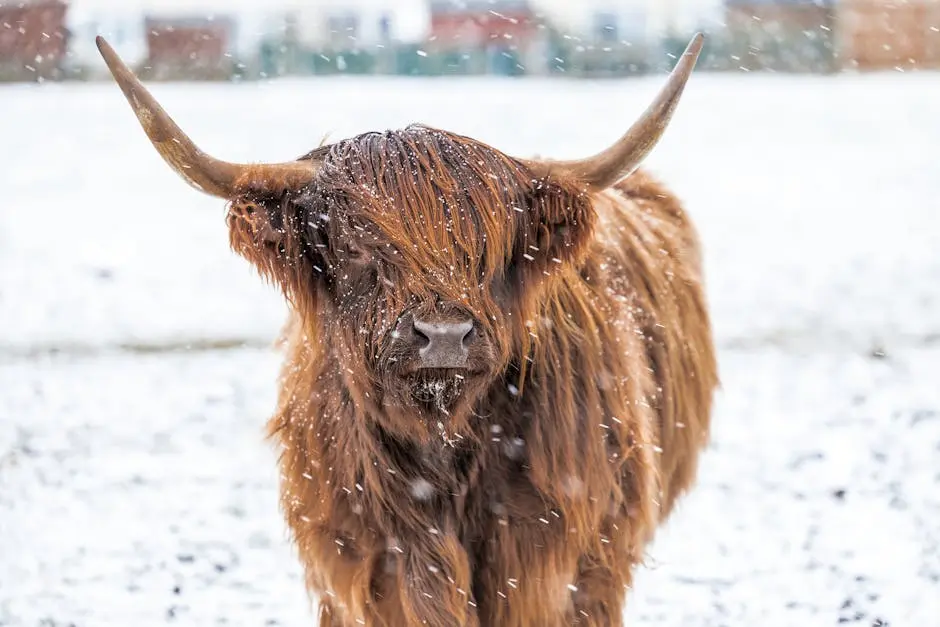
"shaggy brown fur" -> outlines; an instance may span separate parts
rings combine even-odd
[[[562,177],[538,178],[522,163],[470,138],[415,125],[398,132],[371,133],[323,147],[304,157],[323,162],[316,180],[302,190],[232,201],[229,216],[232,247],[282,288],[293,309],[284,337],[287,356],[270,433],[281,445],[282,504],[305,568],[308,588],[320,598],[320,626],[433,627],[506,627],[619,626],[632,573],[653,533],[694,479],[699,452],[706,443],[717,372],[696,233],[675,197],[642,171],[611,189],[588,193],[579,181]],[[449,391],[428,404],[414,394],[422,384],[390,338],[402,318],[418,312],[444,316],[470,314],[479,327],[467,377],[434,374]]]

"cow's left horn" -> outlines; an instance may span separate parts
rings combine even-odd
[[[658,142],[670,121],[703,47],[704,35],[698,32],[691,41],[655,100],[625,134],[616,143],[597,155],[582,160],[543,162],[527,162],[539,175],[561,170],[573,174],[592,188],[601,189],[609,187],[636,170]]]
[[[248,192],[282,191],[301,188],[310,182],[318,169],[312,161],[298,161],[275,164],[239,164],[218,160],[202,152],[177,125],[104,39],[98,36],[96,43],[101,54],[155,148],[172,169],[196,189],[217,197],[231,199]]]

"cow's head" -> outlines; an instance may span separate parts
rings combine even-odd
[[[473,139],[417,125],[401,131],[369,133],[321,147],[294,161],[276,164],[236,164],[212,158],[197,148],[100,37],[98,47],[154,146],[168,164],[196,189],[229,201],[228,225],[233,248],[281,287],[311,333],[324,343],[340,374],[362,394],[353,401],[373,405],[402,431],[428,435],[439,425],[457,432],[485,390],[509,369],[523,370],[534,334],[529,322],[556,279],[572,274],[593,233],[595,217],[592,194],[610,187],[635,170],[658,141],[672,115],[702,47],[702,35],[696,35],[654,103],[620,140],[596,156],[572,162],[516,159]]]

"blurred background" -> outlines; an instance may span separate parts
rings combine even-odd
[[[694,31],[707,33],[707,46],[669,128],[645,166],[679,195],[703,238],[706,282],[723,382],[697,486],[658,535],[627,602],[627,624],[652,626],[935,625],[940,612],[940,29],[940,0],[345,0],[0,0],[0,627],[132,625],[310,625],[312,614],[277,501],[277,450],[264,439],[264,423],[274,407],[280,355],[271,347],[287,314],[282,297],[228,248],[224,202],[196,193],[171,172],[151,146],[95,49],[94,36],[104,35],[203,150],[232,161],[279,161],[300,156],[321,142],[421,122],[477,138],[517,157],[581,158],[608,146],[647,107]]]
[[[334,74],[428,76],[467,75],[617,77],[655,72],[667,67],[697,29],[710,35],[701,70],[834,73],[842,70],[925,69],[940,66],[939,8],[934,0],[291,0],[4,0],[0,5],[0,78],[7,80],[92,80],[104,77],[93,42],[96,34],[107,34],[118,51],[146,78],[169,80],[255,80],[270,77]]]

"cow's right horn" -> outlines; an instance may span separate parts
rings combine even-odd
[[[598,154],[584,159],[569,161],[545,161],[523,160],[537,175],[542,176],[557,172],[565,172],[575,176],[592,188],[602,189],[613,185],[636,170],[661,138],[672,117],[703,48],[704,35],[698,32],[692,39],[656,98],[643,114],[617,142]]]
[[[286,190],[302,188],[312,180],[317,171],[317,165],[310,161],[297,161],[273,164],[239,164],[218,160],[201,151],[178,126],[103,38],[98,35],[96,43],[101,54],[155,148],[172,169],[196,189],[217,197],[231,199],[246,193],[282,192]]]

